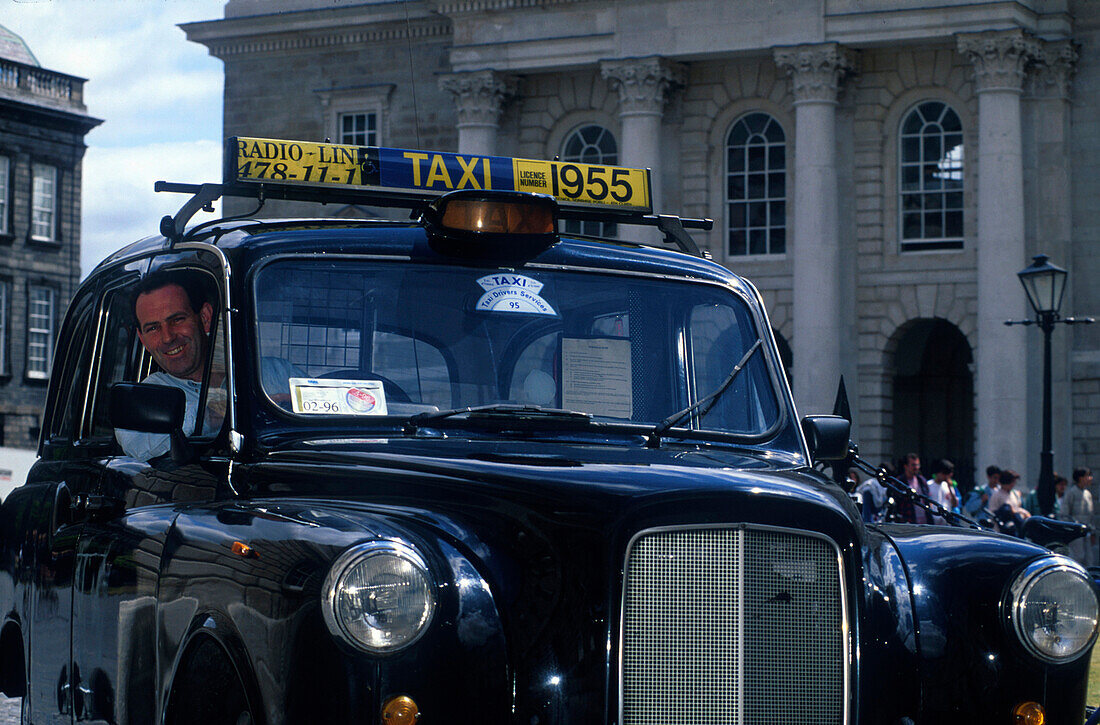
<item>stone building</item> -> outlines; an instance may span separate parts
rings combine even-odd
[[[1016,274],[1040,251],[1072,273],[1062,315],[1100,313],[1097,194],[1100,132],[1100,4],[1086,0],[1020,0],[1013,2],[886,0],[434,0],[334,2],[330,0],[228,0],[223,18],[183,25],[189,39],[204,45],[225,64],[225,135],[272,136],[541,158],[583,159],[653,169],[658,210],[715,219],[714,231],[694,234],[717,260],[758,284],[782,346],[790,350],[792,387],[801,413],[831,411],[839,377],[844,376],[862,452],[876,462],[914,450],[925,459],[952,458],[964,483],[991,462],[1023,471],[1030,486],[1039,474],[1042,335],[1035,329],[1002,324],[1031,314]],[[1054,339],[1054,443],[1056,471],[1100,463],[1100,325],[1057,328]]]
[[[0,446],[30,448],[37,445],[40,420],[58,331],[68,303],[80,279],[80,222],[81,170],[85,134],[102,121],[88,116],[82,97],[84,79],[43,68],[21,38],[0,25]]]

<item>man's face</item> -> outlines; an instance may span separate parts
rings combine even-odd
[[[213,309],[209,303],[204,303],[198,314],[193,311],[186,292],[178,285],[170,284],[163,287],[140,295],[135,304],[139,338],[161,369],[178,378],[198,381],[202,379],[207,347],[207,335],[210,331]]]
[[[920,462],[919,458],[913,458],[911,459],[907,459],[905,465],[905,475],[910,478],[919,474],[920,470]]]
[[[1093,474],[1089,472],[1079,479],[1077,480],[1077,484],[1081,489],[1086,489],[1092,486],[1093,480]]]

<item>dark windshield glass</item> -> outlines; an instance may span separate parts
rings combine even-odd
[[[516,404],[581,411],[603,421],[654,424],[717,389],[759,335],[747,306],[734,293],[714,285],[541,269],[516,272],[402,263],[286,259],[267,265],[257,277],[255,297],[263,387],[270,397],[308,422],[311,417],[335,415],[407,415],[468,406]],[[742,373],[695,427],[756,436],[771,429],[780,418],[777,399],[763,350],[752,356]]]

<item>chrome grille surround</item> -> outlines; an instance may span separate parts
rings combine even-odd
[[[789,722],[804,725],[847,725],[850,717],[850,643],[843,563],[837,543],[816,532],[744,524],[718,526],[650,529],[637,533],[628,546],[625,564],[619,652],[619,725],[665,725],[669,723],[746,724]]]

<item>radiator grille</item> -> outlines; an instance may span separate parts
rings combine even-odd
[[[761,528],[706,528],[649,532],[636,539],[628,554],[624,600],[622,651],[622,725],[800,723],[842,725],[846,716],[846,626],[838,551],[831,542],[803,533]]]

